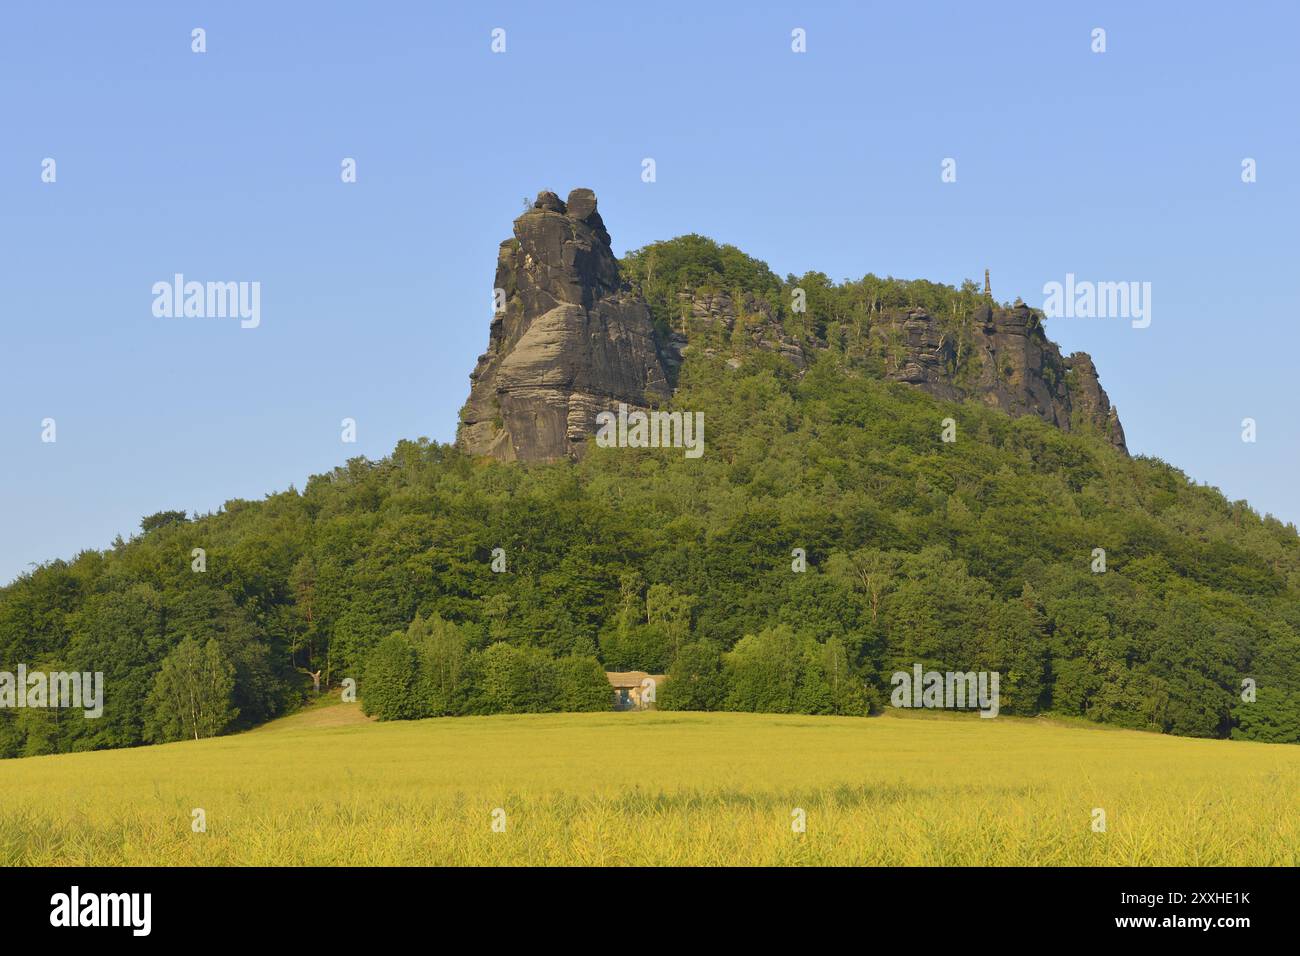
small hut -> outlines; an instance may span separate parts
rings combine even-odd
[[[655,709],[656,690],[666,679],[665,675],[654,675],[639,671],[607,672],[607,677],[613,690],[614,710],[619,711]]]

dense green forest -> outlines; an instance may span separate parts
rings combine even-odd
[[[808,313],[781,316],[793,333],[829,341],[804,373],[772,351],[693,353],[683,368],[673,407],[706,412],[706,454],[687,460],[678,449],[592,449],[579,463],[525,465],[473,460],[443,444],[404,440],[382,461],[357,460],[261,501],[231,500],[215,515],[163,512],[146,518],[134,539],[43,565],[0,591],[0,669],[104,671],[107,691],[102,719],[54,709],[0,710],[0,754],[12,756],[130,745],[251,727],[310,697],[314,671],[327,689],[355,679],[367,710],[391,718],[508,711],[605,709],[604,669],[667,672],[661,707],[865,715],[889,699],[889,674],[913,667],[1001,672],[1002,714],[1055,713],[1176,734],[1300,742],[1300,542],[1295,531],[1151,458],[1127,458],[1099,438],[968,404],[952,405],[880,378],[851,342],[855,314],[919,303],[959,324],[976,297],[974,289],[873,278],[838,285],[812,275],[796,280],[810,292]],[[781,299],[789,285],[739,251],[690,236],[630,254],[624,272],[668,322],[676,287],[712,285]],[[196,684],[212,699],[200,719],[183,717],[175,703]],[[956,419],[957,441],[941,442],[941,419]],[[1254,702],[1241,699],[1246,679],[1258,685]],[[1105,549],[1106,571],[1094,571],[1096,548]]]

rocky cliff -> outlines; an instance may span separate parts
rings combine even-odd
[[[915,385],[939,398],[955,401],[973,399],[1016,416],[1035,415],[1066,431],[1090,428],[1127,453],[1122,425],[1101,384],[1091,356],[1080,351],[1063,358],[1058,346],[1046,337],[1039,313],[1018,300],[1009,310],[990,302],[978,308],[960,337],[942,332],[934,318],[922,310],[910,310],[903,319],[887,319],[873,331],[903,339],[892,365],[886,367],[886,378]],[[968,374],[958,374],[961,365]],[[959,349],[967,352],[959,359]]]
[[[580,455],[595,428],[595,414],[623,402],[634,407],[649,407],[670,394],[666,371],[657,348],[649,307],[621,281],[617,262],[591,189],[574,189],[565,202],[545,190],[514,224],[514,237],[500,245],[495,284],[500,307],[491,322],[488,348],[472,373],[470,396],[461,413],[457,444],[467,452],[507,460],[549,460]]]
[[[802,370],[827,344],[812,334],[799,338],[787,332],[779,307],[761,296],[702,289],[678,292],[681,320],[658,342],[648,304],[622,279],[591,190],[575,189],[565,203],[547,191],[514,223],[514,238],[501,244],[495,284],[504,306],[491,322],[489,346],[471,376],[471,394],[462,412],[457,442],[465,451],[506,460],[549,460],[580,455],[595,429],[595,414],[623,402],[632,407],[651,407],[671,394],[670,382],[694,345],[692,332],[721,332],[706,339],[736,348],[763,348],[778,352]],[[862,329],[887,379],[912,385],[946,401],[976,400],[1014,416],[1034,415],[1066,431],[1085,429],[1099,433],[1127,454],[1123,429],[1087,353],[1064,355],[1045,335],[1040,313],[1019,301],[1007,309],[988,299],[955,329],[921,309],[881,310]]]
[[[977,308],[959,335],[944,330],[938,320],[922,309],[880,312],[868,323],[866,331],[881,354],[884,378],[915,386],[945,401],[976,400],[1014,416],[1035,415],[1066,431],[1090,428],[1127,453],[1123,429],[1088,353],[1078,352],[1065,357],[1044,332],[1040,314],[1019,301],[1008,310],[990,301]],[[802,369],[827,343],[813,339],[801,343],[787,334],[771,303],[756,295],[744,295],[738,310],[735,298],[725,292],[679,292],[684,319],[681,326],[697,330],[716,328],[729,341],[742,314],[748,346],[777,351]],[[691,348],[689,335],[675,329],[664,346],[666,366],[674,372]]]

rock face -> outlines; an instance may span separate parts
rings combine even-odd
[[[1101,386],[1096,368],[1090,356],[1084,352],[1076,352],[1066,358],[1068,394],[1077,417],[1073,419],[1076,423],[1081,420],[1090,423],[1101,430],[1111,443],[1127,454],[1126,440],[1117,409],[1110,404],[1108,396]]]
[[[1127,453],[1122,425],[1101,384],[1093,361],[1085,352],[1063,357],[1058,347],[1046,337],[1039,313],[1018,301],[1010,310],[991,302],[977,309],[961,337],[944,331],[934,317],[920,309],[873,317],[869,330],[885,357],[884,376],[889,380],[913,385],[938,398],[958,402],[971,398],[1015,416],[1035,415],[1066,431],[1089,428],[1105,436],[1114,445]],[[802,344],[786,335],[769,302],[747,294],[741,311],[749,318],[744,330],[747,345],[776,351],[802,369],[826,343],[812,340]],[[679,293],[679,300],[688,305],[691,327],[714,326],[731,338],[738,320],[736,305],[729,294],[699,291]],[[667,367],[675,373],[691,347],[685,334],[673,332],[664,351]]]
[[[922,310],[912,310],[900,321],[887,318],[872,330],[902,346],[886,366],[886,378],[912,384],[944,400],[974,399],[1014,416],[1035,415],[1065,431],[1091,429],[1103,435],[1114,445],[1127,453],[1122,425],[1102,386],[1090,355],[1080,352],[1063,358],[1057,345],[1047,338],[1039,313],[1018,300],[1009,310],[990,303],[978,308],[961,341],[940,330],[934,318]],[[964,352],[966,366],[977,371],[964,377],[959,371],[958,349]]]
[[[591,189],[574,189],[565,202],[546,190],[514,224],[514,238],[501,243],[495,285],[505,305],[491,321],[489,346],[472,373],[470,397],[461,412],[456,444],[471,454],[492,456],[501,460],[547,460],[580,456],[596,430],[595,414],[623,403],[644,409],[671,395],[666,370],[657,349],[650,309],[621,282],[617,262]]]
[[[744,294],[741,311],[749,320],[742,330],[750,347],[763,348],[780,353],[802,370],[807,364],[807,356],[803,346],[785,333],[779,316],[775,315],[769,302],[751,294]],[[739,313],[731,295],[725,292],[684,292],[678,293],[679,300],[690,305],[690,324],[697,326],[705,322],[719,326],[730,337],[734,336]],[[678,364],[687,338],[679,332],[674,332],[670,340],[668,362]]]
[[[514,224],[514,238],[501,244],[495,283],[505,307],[492,319],[489,345],[471,376],[471,394],[461,413],[457,444],[468,453],[506,460],[548,460],[580,456],[595,431],[595,414],[623,403],[636,408],[652,407],[669,396],[684,357],[692,349],[685,328],[720,330],[734,349],[766,348],[782,355],[802,370],[827,343],[811,337],[802,343],[785,332],[781,317],[766,300],[745,293],[739,304],[726,292],[684,290],[677,295],[689,319],[657,344],[649,306],[620,279],[618,266],[591,190],[575,189],[565,202],[545,191]],[[976,400],[1014,416],[1034,415],[1066,431],[1092,430],[1127,454],[1123,429],[1086,352],[1064,357],[1042,328],[1041,314],[1018,301],[1009,309],[988,301],[954,332],[923,310],[878,313],[867,325],[887,379],[913,385],[942,400]]]

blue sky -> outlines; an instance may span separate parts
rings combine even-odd
[[[358,455],[381,458],[404,436],[451,440],[475,360],[486,345],[496,250],[527,195],[593,187],[617,252],[690,231],[734,243],[783,274],[817,268],[840,280],[871,272],[957,283],[991,268],[995,295],[1041,305],[1044,282],[1079,278],[1152,282],[1152,326],[1136,331],[1124,320],[1053,319],[1048,332],[1066,350],[1089,350],[1126,427],[1129,444],[1286,520],[1296,520],[1300,433],[1296,418],[1298,145],[1297,5],[1161,3],[615,4],[223,3],[13,3],[0,12],[0,247],[4,312],[0,337],[0,579],[137,531],[140,517],[166,507],[206,513],[231,498],[259,498]],[[261,282],[261,327],[242,330],[234,320],[155,318],[151,286],[179,271],[189,279]],[[342,418],[357,419],[357,444],[340,442]],[[342,158],[356,158],[358,183],[340,182]],[[1258,420],[1258,442],[1241,442],[1240,421]],[[807,30],[807,54],[790,52],[793,28]],[[1258,183],[1240,182],[1244,157],[1257,160]],[[940,162],[957,159],[957,183],[940,182]],[[207,53],[191,53],[192,28],[207,30]],[[1090,52],[1093,28],[1106,29],[1107,52]],[[656,159],[657,182],[641,182],[642,158]],[[57,182],[40,182],[44,158],[57,160]],[[506,53],[490,52],[494,27],[506,29]],[[57,442],[41,442],[42,419],[56,419]]]

